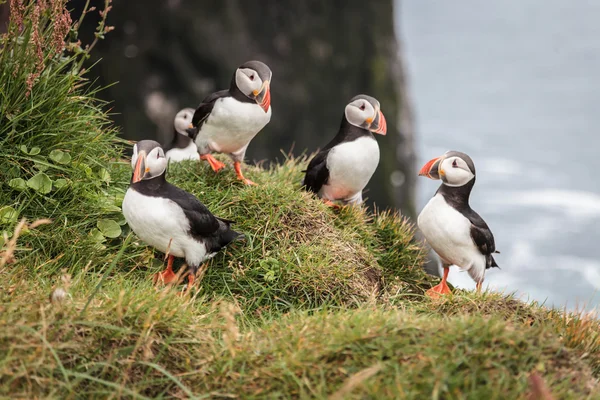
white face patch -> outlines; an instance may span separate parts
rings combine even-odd
[[[146,168],[147,172],[144,179],[151,179],[162,174],[166,170],[167,164],[167,160],[164,153],[163,149],[159,147],[155,147],[148,154],[146,158]]]
[[[174,126],[176,131],[182,135],[187,136],[186,130],[192,122],[194,110],[190,108],[186,108],[178,112],[174,120]]]
[[[135,166],[137,162],[138,154],[138,146],[136,143],[133,148],[133,151],[131,161],[131,165],[132,169],[135,169]]]
[[[367,119],[371,119],[372,122],[376,117],[376,111],[373,106],[370,102],[364,99],[357,99],[346,106],[345,110],[345,114],[346,118],[352,125],[363,128],[366,128],[366,124],[368,125]]]
[[[263,82],[259,75],[255,70],[248,68],[239,68],[236,72],[235,77],[236,85],[240,90],[243,94],[252,99],[256,98],[254,92],[258,93],[261,90]]]
[[[453,156],[443,160],[438,169],[440,177],[445,185],[455,187],[463,186],[475,177],[466,162],[460,157]]]

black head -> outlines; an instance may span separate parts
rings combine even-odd
[[[145,180],[151,179],[164,174],[167,166],[167,160],[165,156],[164,151],[158,142],[151,140],[142,140],[134,145],[131,164],[134,171],[132,179],[132,183],[136,183]]]
[[[423,166],[419,173],[420,176],[425,176],[433,180],[441,179],[444,185],[455,187],[463,186],[475,179],[476,173],[475,167],[473,161],[467,154],[456,151],[448,151],[443,155],[431,160]]]
[[[345,109],[345,117],[348,122],[353,125],[370,131],[374,133],[385,135],[387,131],[387,126],[385,118],[383,114],[380,110],[380,102],[371,96],[361,94],[351,99]]]
[[[272,72],[267,65],[259,61],[249,61],[239,66],[235,73],[233,80],[235,86],[243,95],[259,104],[266,113],[270,109],[270,84],[272,76]]]

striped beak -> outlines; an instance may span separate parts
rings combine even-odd
[[[255,100],[260,106],[264,111],[265,113],[268,112],[271,103],[270,88],[270,82],[267,80],[265,80],[262,85],[261,89],[258,91],[254,91]]]
[[[377,114],[369,129],[374,133],[380,134],[382,135],[386,135],[387,131],[387,125],[386,120],[383,114],[379,109],[377,113]]]
[[[424,176],[436,180],[440,179],[439,167],[441,160],[442,162],[443,157],[438,157],[431,160],[424,165],[419,172],[419,176]]]
[[[137,161],[135,166],[132,181],[132,183],[135,183],[140,182],[148,171],[146,168],[146,152],[144,151],[139,151]]]
[[[372,132],[377,134],[386,135],[387,131],[387,124],[384,116],[382,112],[377,109],[376,113],[374,118],[370,117],[365,120],[365,127]]]

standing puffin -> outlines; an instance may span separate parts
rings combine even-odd
[[[206,97],[195,111],[192,122],[193,128],[187,131],[197,145],[200,158],[207,161],[215,172],[225,167],[223,163],[215,159],[210,153],[224,153],[229,155],[234,162],[234,168],[239,179],[246,184],[252,185],[256,184],[242,175],[241,166],[247,148],[250,142],[256,135],[271,119],[270,94],[270,85],[272,73],[268,66],[259,61],[249,61],[240,66],[234,73],[229,89],[214,93]]]
[[[333,201],[341,201],[345,203],[362,203],[362,192],[378,166],[380,155],[379,147],[372,132],[385,135],[387,130],[386,121],[383,114],[380,110],[380,104],[375,98],[365,95],[359,95],[351,99],[346,107],[338,133],[310,162],[307,168],[303,184],[306,190],[314,192],[330,206],[335,206]]]
[[[168,264],[166,270],[154,277],[166,283],[174,282],[177,278],[172,269],[174,257],[184,258],[188,266],[188,289],[192,286],[197,271],[201,263],[214,256],[221,249],[234,240],[244,236],[230,229],[231,221],[216,217],[193,195],[167,182],[165,176],[167,161],[163,150],[157,142],[150,140],[143,140],[134,145],[131,163],[134,170],[130,186],[127,191],[122,204],[123,213],[128,224],[140,239],[162,252],[168,253]]]
[[[480,291],[486,269],[493,267],[498,267],[492,253],[497,253],[493,234],[485,222],[469,205],[469,197],[475,182],[476,173],[474,163],[468,155],[455,151],[449,151],[440,157],[431,160],[423,166],[418,175],[436,180],[441,179],[442,183],[434,196],[423,209],[418,217],[418,226],[429,244],[442,260],[444,271],[441,283],[429,290],[427,294],[433,298],[451,292],[446,282],[450,266],[455,265],[468,272],[470,276],[477,284],[477,291]]]
[[[174,134],[171,142],[164,147],[166,155],[168,161],[177,162],[185,160],[200,160],[196,144],[189,138],[187,130],[190,128],[194,113],[194,109],[190,108],[186,108],[179,111],[176,115],[174,121]]]

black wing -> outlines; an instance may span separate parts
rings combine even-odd
[[[495,241],[492,233],[488,226],[482,218],[474,211],[470,210],[470,212],[464,215],[470,220],[471,224],[471,228],[470,232],[471,236],[478,248],[481,253],[485,255],[491,254],[496,251],[495,246]]]
[[[190,223],[190,231],[193,236],[208,236],[216,233],[220,226],[218,218],[211,213],[206,206],[201,203],[195,196],[171,184],[167,184],[168,198],[178,204],[183,210]]]
[[[486,223],[474,210],[468,210],[471,211],[463,214],[470,220],[471,224],[470,235],[481,253],[486,256],[486,268],[498,267],[492,255],[492,254],[497,252],[496,250],[494,236]]]
[[[316,193],[318,193],[323,185],[327,183],[329,176],[329,171],[326,164],[329,150],[323,150],[316,155],[310,162],[307,168],[303,185],[309,191]]]
[[[224,90],[222,91],[216,92],[206,97],[198,107],[195,112],[192,121],[193,126],[199,130],[212,111],[212,110],[217,99],[229,96],[229,90]]]

